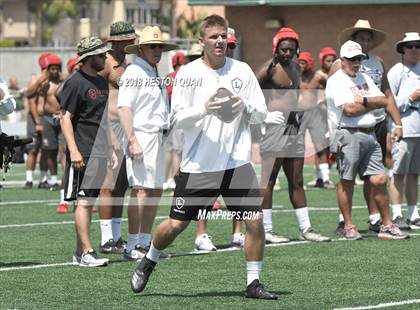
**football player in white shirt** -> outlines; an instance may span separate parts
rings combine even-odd
[[[131,281],[132,290],[137,293],[144,290],[150,275],[158,261],[162,251],[173,242],[178,235],[187,227],[191,220],[196,220],[201,212],[210,211],[218,196],[222,195],[229,210],[242,218],[246,225],[246,239],[244,249],[247,268],[247,279],[246,298],[277,299],[277,295],[266,291],[259,280],[262,264],[265,240],[261,212],[261,200],[258,182],[250,161],[251,141],[249,123],[262,123],[267,113],[264,97],[253,72],[247,64],[225,57],[227,41],[227,22],[222,16],[212,15],[205,18],[200,28],[200,43],[203,48],[204,56],[181,68],[175,82],[172,98],[172,102],[175,113],[174,117],[174,127],[183,129],[185,138],[180,172],[176,179],[176,185],[170,218],[161,223],[156,231],[149,251],[134,271]],[[227,113],[222,113],[222,98],[215,96],[222,89],[233,94],[225,97],[232,106],[225,106]],[[244,214],[253,215],[247,218]]]

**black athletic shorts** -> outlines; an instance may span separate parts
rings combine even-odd
[[[180,172],[175,178],[176,185],[170,213],[170,218],[185,221],[192,220],[196,220],[200,210],[209,212],[217,199],[221,194],[229,211],[233,214],[235,219],[243,219],[252,212],[255,214],[261,211],[261,207],[262,199],[257,178],[251,164],[247,164],[236,168],[223,171],[200,173],[195,174],[191,173],[184,173]]]
[[[387,140],[386,142],[387,134],[387,121],[386,119],[381,122],[376,124],[375,127],[375,132],[376,138],[381,147],[382,157],[383,164],[385,165],[386,155],[386,146]]]
[[[83,159],[85,164],[84,168],[80,170],[74,170],[71,163],[69,156],[66,156],[67,159],[64,183],[64,197],[66,201],[76,200],[80,198],[96,198],[98,197],[106,175],[107,169],[107,159],[105,158],[84,157]]]

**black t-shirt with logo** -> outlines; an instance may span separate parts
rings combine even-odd
[[[107,80],[99,75],[94,77],[87,74],[80,70],[71,75],[64,83],[62,89],[60,96],[61,102],[61,109],[69,112],[73,115],[72,122],[76,144],[81,155],[85,157],[106,157],[108,149],[107,126],[107,103],[109,90]]]

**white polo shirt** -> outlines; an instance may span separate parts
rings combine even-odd
[[[363,97],[385,96],[383,94],[368,75],[360,72],[353,78],[344,73],[342,69],[340,69],[327,80],[326,95],[329,119],[334,130],[340,125],[342,127],[354,127],[371,128],[376,125],[376,118],[373,111],[357,116],[351,117],[343,114],[343,105],[346,103],[353,103],[355,95]]]
[[[140,57],[135,57],[133,64],[129,65],[124,72],[119,82],[118,107],[130,107],[133,113],[133,127],[137,130],[145,132],[157,132],[161,129],[167,129],[169,126],[169,107],[167,90],[162,80],[157,74],[157,70]]]
[[[250,162],[251,140],[249,123],[262,123],[266,116],[267,112],[264,95],[252,70],[246,63],[227,58],[223,67],[217,70],[210,69],[200,58],[184,66],[182,66],[175,79],[172,97],[172,106],[174,110],[175,128],[183,128],[184,136],[184,141],[181,166],[181,172],[193,173],[221,171],[238,167]],[[230,123],[223,122],[215,116],[206,114],[205,109],[205,104],[209,99],[221,87],[227,88],[235,95],[240,97],[245,103],[245,112],[238,116]]]

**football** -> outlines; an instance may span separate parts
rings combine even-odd
[[[216,101],[222,104],[222,107],[215,112],[215,115],[222,121],[228,123],[232,122],[236,116],[235,114],[234,116],[232,109],[232,105],[238,100],[234,98],[231,98],[234,96],[232,92],[225,88],[219,88],[214,98],[215,103]]]

